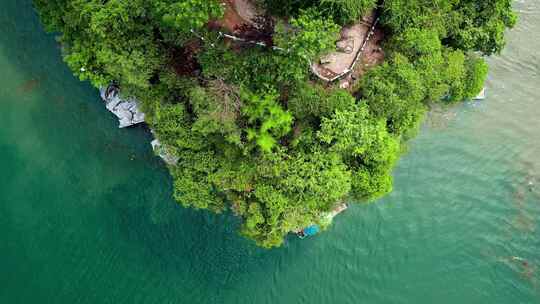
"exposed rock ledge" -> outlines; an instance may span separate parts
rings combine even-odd
[[[134,99],[122,99],[119,93],[119,88],[113,85],[111,85],[106,88],[101,88],[100,91],[101,98],[104,100],[107,109],[119,118],[119,128],[123,128],[135,125],[141,123],[145,121],[145,116],[143,112],[139,109],[138,105],[138,101]]]
[[[154,139],[151,143],[153,149],[156,154],[167,164],[173,166],[177,165],[179,158],[170,152],[167,146],[163,145],[158,139]]]
[[[119,128],[124,128],[145,122],[145,115],[139,108],[137,99],[122,99],[118,86],[111,85],[105,88],[100,88],[100,94],[105,103],[107,109],[119,118]],[[179,158],[172,153],[166,145],[161,144],[158,139],[154,139],[151,143],[154,152],[167,164],[173,166],[178,163]],[[154,131],[151,130],[152,134],[156,137]]]

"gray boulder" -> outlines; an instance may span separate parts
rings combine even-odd
[[[101,88],[100,93],[101,97],[104,101],[107,109],[119,118],[119,128],[123,128],[135,125],[141,123],[145,121],[145,116],[143,112],[139,109],[138,105],[138,101],[134,99],[124,99],[120,96],[119,89],[115,86],[110,85],[106,88]]]

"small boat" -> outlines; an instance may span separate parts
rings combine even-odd
[[[348,208],[348,204],[344,203],[340,203],[342,204],[337,205],[333,210],[323,215],[322,217],[324,221],[330,223],[333,219],[336,216],[347,209]],[[320,231],[320,227],[315,224],[313,224],[305,228],[295,231],[298,237],[302,239],[306,238],[306,237],[315,235],[316,234]]]
[[[311,225],[297,232],[298,237],[302,239],[303,239],[310,236],[316,235],[320,230],[319,226],[317,225]]]

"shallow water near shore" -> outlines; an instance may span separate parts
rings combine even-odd
[[[484,102],[472,102],[447,110],[435,109],[395,171],[395,191],[375,204],[354,206],[339,216],[328,232],[306,240],[290,237],[282,248],[268,251],[260,249],[236,233],[237,219],[230,215],[216,215],[182,208],[171,200],[171,182],[164,164],[151,152],[149,132],[143,127],[117,130],[117,122],[101,103],[97,90],[75,79],[62,61],[54,35],[45,34],[29,1],[0,0],[0,303],[116,303],[377,303],[449,303],[540,303],[540,40],[535,38],[540,30],[540,1],[526,0],[515,2],[521,17],[518,25],[508,36],[508,46],[501,56],[489,60],[491,69],[487,85],[488,97]]]

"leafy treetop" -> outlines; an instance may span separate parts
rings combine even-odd
[[[392,170],[407,140],[414,135],[431,103],[451,103],[474,97],[481,89],[487,74],[487,65],[481,56],[500,52],[504,46],[504,30],[517,22],[509,0],[385,0],[376,8],[386,35],[384,46],[387,61],[370,71],[349,91],[322,84],[310,77],[309,62],[334,49],[342,26],[356,21],[376,6],[376,0],[257,0],[277,21],[270,31],[273,43],[287,51],[277,52],[269,48],[244,46],[221,40],[207,25],[209,21],[221,18],[225,11],[224,3],[217,0],[33,0],[46,28],[61,33],[65,61],[78,77],[99,87],[114,83],[121,87],[123,94],[137,97],[156,135],[180,161],[169,168],[174,180],[173,196],[184,206],[220,212],[231,210],[242,218],[241,233],[265,247],[279,246],[290,231],[315,223],[324,224],[324,215],[344,200],[362,202],[373,201],[392,190]]]

